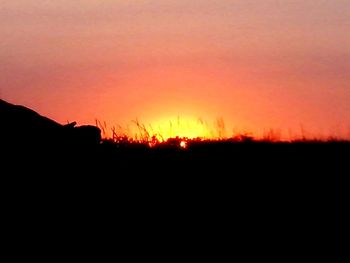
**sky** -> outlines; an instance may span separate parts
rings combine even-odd
[[[59,122],[76,121],[80,124],[94,124],[96,119],[106,122],[109,126],[118,125],[128,127],[136,119],[155,129],[163,130],[172,125],[171,135],[188,135],[192,136],[213,134],[217,120],[224,120],[226,135],[244,131],[260,135],[272,129],[288,136],[305,135],[350,137],[350,1],[345,0],[109,0],[0,0],[0,97],[16,104],[23,104]],[[203,126],[211,128],[210,132],[202,130]]]

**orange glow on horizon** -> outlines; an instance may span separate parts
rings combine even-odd
[[[223,139],[232,136],[232,134],[228,134],[223,120],[219,118],[214,122],[209,122],[200,118],[188,117],[181,117],[177,117],[163,118],[153,121],[145,123],[138,120],[133,121],[125,128],[118,126],[118,129],[113,128],[115,136],[125,136],[133,140],[151,142],[154,140],[161,141],[165,141],[172,138],[189,139]],[[103,127],[103,132],[105,133],[105,137],[110,137],[109,131],[108,127]],[[99,128],[104,125],[98,123]]]
[[[154,121],[150,124],[150,128],[153,134],[159,134],[162,138],[166,139],[178,137],[181,138],[187,138],[191,139],[196,138],[209,138],[213,137],[211,133],[208,125],[200,119],[193,118],[189,117],[174,117],[172,118],[167,118]]]
[[[2,1],[0,11],[0,32],[3,37],[4,44],[0,46],[0,97],[10,102],[26,106],[60,123],[75,121],[80,125],[93,124],[96,119],[108,125],[103,132],[106,138],[117,135],[139,140],[150,140],[154,135],[161,141],[172,137],[203,138],[213,139],[230,137],[240,134],[251,134],[256,138],[268,137],[271,129],[282,139],[305,138],[326,138],[330,136],[350,139],[350,48],[350,34],[343,34],[349,31],[350,19],[350,0],[317,1],[227,0],[218,1],[200,0],[131,0],[49,1],[27,0],[23,1]],[[141,121],[137,124],[132,121],[137,118]]]

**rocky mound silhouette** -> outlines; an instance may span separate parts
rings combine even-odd
[[[2,148],[4,148],[15,150],[28,148],[35,149],[45,148],[51,150],[60,148],[84,148],[97,146],[101,140],[101,133],[100,129],[94,126],[87,125],[75,127],[76,122],[65,125],[63,125],[55,121],[43,116],[32,110],[23,106],[12,104],[0,99],[0,121],[1,125],[0,132],[0,144]]]

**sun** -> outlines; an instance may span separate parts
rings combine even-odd
[[[155,121],[150,124],[151,129],[154,134],[159,134],[163,139],[176,138],[176,137],[181,138],[186,138],[190,139],[199,138],[208,138],[213,137],[210,130],[208,124],[199,118],[189,117],[171,117],[169,118],[160,119]],[[186,143],[186,141],[183,142]]]
[[[180,143],[180,147],[184,149],[188,148],[187,147],[187,142],[184,140],[183,139]]]
[[[122,128],[121,133],[134,140],[150,142],[152,145],[156,142],[163,142],[169,139],[176,139],[179,147],[186,148],[188,140],[196,139],[197,140],[202,140],[221,139],[226,138],[226,130],[223,120],[219,118],[215,121],[205,120],[203,118],[187,116],[183,117],[175,116],[170,117],[164,117],[156,119],[149,119],[144,122],[137,119],[131,122],[124,133]],[[182,141],[184,141],[181,146],[178,144]]]

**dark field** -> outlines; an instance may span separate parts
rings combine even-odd
[[[165,142],[152,147],[144,143],[115,143],[104,139],[100,144],[93,145],[56,143],[41,144],[24,142],[20,144],[14,143],[3,145],[2,152],[3,158],[15,163],[14,169],[23,169],[22,162],[28,163],[28,167],[48,168],[48,173],[51,168],[60,170],[88,172],[92,171],[97,175],[101,172],[101,176],[112,175],[124,175],[128,174],[148,176],[159,175],[167,176],[175,173],[179,176],[187,174],[194,176],[208,175],[225,176],[253,173],[265,176],[273,173],[286,174],[293,173],[295,177],[303,174],[310,176],[317,172],[330,172],[348,174],[348,170],[350,151],[350,142],[342,141],[321,142],[317,141],[289,142],[262,142],[258,141],[240,142],[227,140],[223,141],[186,141],[186,149],[180,146],[181,140],[174,139],[170,142]]]
[[[165,224],[168,219],[188,223],[187,217],[195,218],[194,226],[199,226],[203,220],[216,220],[215,226],[219,227],[223,221],[226,227],[238,220],[237,227],[245,226],[252,230],[280,226],[288,222],[287,228],[292,232],[297,231],[301,226],[308,229],[313,228],[315,234],[319,235],[320,219],[334,217],[341,218],[348,199],[348,187],[350,142],[337,140],[325,141],[303,141],[287,142],[257,141],[251,138],[232,139],[216,141],[186,140],[186,147],[181,147],[183,139],[176,139],[150,146],[146,143],[137,143],[126,140],[119,141],[101,140],[100,133],[97,127],[89,126],[74,127],[76,124],[62,125],[45,118],[28,109],[0,101],[1,132],[0,137],[1,161],[1,175],[7,220],[20,226],[25,222],[31,222],[31,216],[45,218],[43,225],[53,219],[63,222],[74,222],[78,226],[84,225],[86,219],[98,221],[102,229],[106,221],[110,226],[121,220],[120,226],[132,224],[136,229],[151,221],[155,224]],[[42,223],[36,219],[34,224]]]
[[[87,214],[92,208],[107,217],[109,213],[116,214],[124,220],[135,223],[149,213],[160,214],[165,213],[173,218],[199,213],[211,217],[218,215],[224,218],[238,217],[245,224],[255,224],[254,221],[263,222],[265,214],[286,217],[292,221],[304,216],[309,216],[316,211],[323,217],[322,213],[328,211],[326,216],[343,211],[348,199],[348,187],[350,142],[301,142],[287,143],[214,141],[204,142],[189,141],[186,150],[174,144],[162,144],[152,148],[143,144],[118,144],[105,141],[99,144],[91,146],[81,145],[70,146],[64,145],[40,145],[36,147],[32,145],[10,147],[2,160],[2,179],[11,180],[10,184],[3,184],[11,190],[10,201],[21,198],[15,202],[28,208],[40,204],[40,208],[58,206],[63,210],[73,214],[83,211]],[[270,219],[268,224],[274,224]],[[204,214],[210,211],[210,215]]]
[[[289,142],[263,141],[255,140],[251,137],[243,136],[230,139],[213,141],[207,140],[200,140],[170,139],[165,142],[152,142],[152,146],[147,142],[137,142],[131,141],[126,138],[117,138],[117,140],[102,140],[99,128],[92,126],[84,126],[76,127],[74,123],[63,125],[42,116],[27,108],[0,101],[0,145],[3,167],[7,166],[11,169],[3,169],[7,173],[31,170],[48,174],[60,173],[64,175],[74,172],[80,176],[93,176],[102,177],[131,175],[136,176],[169,176],[174,175],[180,177],[186,175],[193,176],[232,177],[239,177],[251,173],[255,176],[265,177],[271,175],[277,175],[281,178],[292,175],[296,177],[304,175],[305,177],[341,174],[347,175],[349,171],[350,142],[338,140],[320,141],[315,140],[311,141],[305,140]]]

